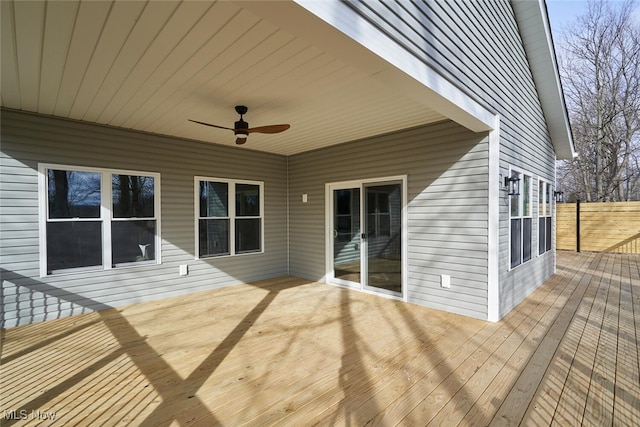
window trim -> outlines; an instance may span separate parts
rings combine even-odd
[[[162,264],[161,211],[161,174],[156,172],[133,170],[104,168],[62,164],[38,163],[38,202],[39,224],[39,251],[40,277],[44,277],[93,272],[100,272],[126,268],[132,268],[151,265],[158,265]],[[138,262],[122,263],[114,266],[112,262],[111,233],[111,224],[114,220],[113,212],[112,187],[112,175],[150,176],[154,178],[154,217],[144,219],[156,221],[155,244],[156,248],[154,260],[150,260]],[[49,274],[47,266],[47,223],[52,222],[64,222],[69,221],[99,221],[102,225],[102,265],[94,267],[81,267],[58,270],[54,273]],[[50,221],[48,205],[48,170],[61,170],[96,173],[100,173],[100,216],[96,218],[73,218],[62,220]]]
[[[520,193],[517,197],[518,203],[518,215],[512,217],[512,196],[508,196],[508,229],[509,247],[508,272],[521,266],[526,264],[534,259],[533,253],[534,245],[534,231],[538,229],[534,227],[534,212],[533,193],[534,175],[526,170],[513,166],[509,166],[509,177],[515,172],[521,178],[520,189]],[[524,219],[531,219],[531,237],[529,243],[530,244],[531,256],[528,260],[524,260],[524,226],[521,226],[520,239],[520,263],[512,266],[511,254],[512,246],[512,219],[521,219],[524,225]],[[529,215],[524,215],[524,202],[523,198],[525,185],[524,185],[525,175],[530,181],[528,190],[529,210]]]
[[[195,260],[206,260],[260,254],[265,253],[265,218],[264,211],[265,207],[264,186],[264,181],[210,177],[200,176],[194,176],[194,230]],[[211,182],[226,183],[228,186],[228,208],[227,217],[229,221],[229,253],[227,254],[200,256],[199,222],[200,218],[200,195],[199,190],[200,186],[200,182]],[[260,218],[260,250],[236,253],[236,235],[235,237],[236,221],[238,219]],[[258,185],[259,193],[260,208],[259,217],[253,216],[236,216],[236,203],[235,199],[236,191],[236,184]]]

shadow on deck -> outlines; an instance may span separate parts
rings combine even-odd
[[[226,288],[2,330],[0,414],[2,425],[24,425],[53,414],[59,424],[192,425],[398,425],[580,425],[640,425],[640,386],[638,344],[640,320],[640,255],[558,252],[558,272],[501,321],[494,324],[291,277]],[[79,299],[59,289],[48,289],[59,298]]]

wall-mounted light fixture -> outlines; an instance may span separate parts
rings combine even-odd
[[[556,203],[564,203],[564,192],[560,191],[555,191],[554,194],[555,199]]]
[[[519,185],[520,179],[516,172],[512,172],[511,177],[505,177],[504,182],[504,187],[507,192],[508,196],[515,195],[520,195],[519,189]]]

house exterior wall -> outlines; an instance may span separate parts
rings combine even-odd
[[[286,157],[166,137],[12,111],[2,110],[2,125],[0,188],[0,259],[3,309],[1,327],[10,327],[114,306],[118,306],[279,276],[287,275]],[[40,163],[152,172],[160,173],[162,264],[131,267],[101,271],[81,272],[40,277],[39,256],[38,167]],[[264,253],[195,260],[194,176],[263,181],[265,195],[264,234]],[[189,275],[179,276],[179,265],[189,265]]]
[[[491,176],[492,185],[500,185],[500,175],[507,176],[510,166],[526,171],[533,176],[533,240],[534,256],[532,260],[513,269],[509,269],[509,201],[505,193],[500,191],[499,204],[499,317],[503,316],[554,273],[555,260],[554,250],[537,257],[537,183],[539,178],[555,183],[555,155],[540,102],[520,35],[511,3],[507,0],[404,2],[371,2],[360,0],[347,3],[359,16],[375,25],[378,29],[464,91],[486,108],[500,116],[499,172]]]
[[[215,287],[286,274],[289,266],[291,274],[318,280],[324,277],[324,183],[407,174],[409,179],[409,301],[479,318],[487,318],[487,290],[498,280],[499,317],[505,314],[552,274],[555,263],[553,250],[537,257],[537,179],[555,182],[554,152],[510,1],[371,2],[355,0],[339,4],[353,11],[355,21],[372,23],[381,36],[393,41],[500,119],[498,150],[490,149],[487,134],[475,134],[450,121],[297,155],[289,158],[234,149],[7,111],[3,111],[2,131],[1,214],[2,296],[7,305],[2,319],[4,326]],[[46,163],[155,172],[162,174],[162,265],[39,278],[37,176],[38,163]],[[194,261],[193,175],[265,182],[265,253],[199,261]],[[510,270],[509,266],[509,199],[503,190],[492,196],[512,167],[531,174],[533,186],[533,260]],[[491,251],[491,212],[498,206],[497,252]],[[452,275],[451,292],[439,288],[439,274]],[[177,265],[190,265],[189,276],[177,276]],[[498,274],[488,273],[497,256]],[[302,204],[299,196],[308,193],[309,203]]]
[[[408,197],[408,302],[485,319],[487,310],[488,135],[476,134],[452,122],[448,121],[296,155],[289,158],[290,253],[290,274],[314,280],[323,280],[325,276],[325,223],[325,184],[345,181],[407,175]],[[451,275],[451,289],[445,289],[440,286],[440,274]],[[302,194],[307,194],[307,203],[302,203]]]

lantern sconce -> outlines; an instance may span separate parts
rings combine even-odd
[[[556,203],[564,203],[564,192],[560,191],[554,191],[554,195]]]
[[[504,177],[504,188],[509,196],[516,195],[520,194],[519,190],[519,186],[520,178],[516,172],[512,172],[511,177]]]

